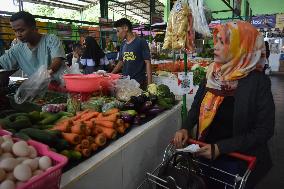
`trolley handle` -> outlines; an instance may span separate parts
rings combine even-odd
[[[228,155],[235,158],[245,161],[248,163],[248,169],[252,171],[254,169],[256,161],[256,157],[252,156],[250,156],[234,152],[233,153],[229,153]],[[203,143],[203,142],[191,139],[189,139],[189,143],[192,144],[197,144],[201,146],[205,146],[206,144],[207,143]]]

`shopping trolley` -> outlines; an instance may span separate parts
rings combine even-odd
[[[218,186],[222,186],[222,188],[229,189],[243,189],[249,176],[255,165],[256,159],[255,157],[245,155],[238,153],[229,153],[228,157],[244,162],[246,166],[242,173],[231,173],[218,167],[216,167],[209,161],[203,161],[199,159],[193,157],[193,162],[197,165],[198,169],[193,171],[197,174],[211,183],[216,182]],[[176,151],[174,146],[171,142],[165,149],[162,161],[151,173],[147,172],[146,177],[143,182],[139,185],[137,189],[155,189],[158,185],[159,188],[172,189],[181,189],[175,182],[173,178],[166,180],[163,179],[158,176],[159,170],[164,164]],[[206,145],[205,143],[191,139],[190,139],[188,144],[199,144],[200,147]],[[207,185],[207,189],[216,189],[215,187],[211,188]]]

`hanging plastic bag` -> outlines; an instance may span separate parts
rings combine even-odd
[[[163,49],[177,49],[177,50],[185,48],[186,38],[187,38],[188,22],[188,16],[190,11],[187,2],[183,0],[179,0],[177,1],[176,1],[171,11],[168,22],[165,38],[164,42]]]
[[[204,12],[203,0],[188,0],[189,7],[190,7],[192,11],[193,21],[193,27],[195,31],[203,35],[204,36],[211,36],[211,35],[206,18]]]
[[[18,89],[15,95],[14,94],[14,99],[17,104],[21,104],[26,101],[32,101],[36,96],[45,92],[46,91],[51,80],[51,77],[48,71],[47,66],[48,65],[42,65],[34,74],[29,77],[29,79],[25,80]]]

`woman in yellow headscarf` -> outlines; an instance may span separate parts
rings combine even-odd
[[[185,144],[189,137],[189,133],[193,127],[197,124],[197,134],[196,138],[209,144],[201,148],[195,155],[210,159],[219,159],[225,154],[237,151],[246,154],[252,155],[257,157],[257,161],[256,168],[251,175],[247,184],[251,189],[265,174],[271,168],[272,164],[267,145],[267,141],[272,137],[274,130],[275,107],[271,91],[270,79],[261,72],[265,62],[265,47],[263,37],[250,23],[240,21],[236,22],[230,22],[220,26],[214,30],[214,62],[209,66],[206,77],[206,81],[200,85],[188,115],[187,121],[183,124],[182,129],[176,132],[174,139],[174,143],[178,148]]]

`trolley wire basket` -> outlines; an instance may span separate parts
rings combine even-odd
[[[239,172],[231,172],[225,169],[219,167],[209,161],[205,161],[201,159],[193,158],[193,162],[199,167],[197,169],[193,170],[196,174],[200,176],[206,180],[207,189],[219,189],[223,188],[228,189],[244,189],[248,178],[255,165],[256,159],[255,157],[249,156],[234,152],[227,155],[226,156],[233,160],[241,162],[245,164],[245,169]],[[171,176],[165,179],[160,178],[158,175],[160,169],[164,164],[176,151],[174,145],[170,143],[166,148],[163,155],[163,159],[161,163],[151,172],[146,172],[146,177],[143,182],[139,185],[137,189],[154,189],[158,188],[173,189],[182,189]],[[194,140],[190,139],[188,144],[198,144],[201,146],[207,145],[199,141]],[[179,169],[187,169],[189,168],[177,165]],[[214,187],[211,187],[211,184],[214,184]]]

